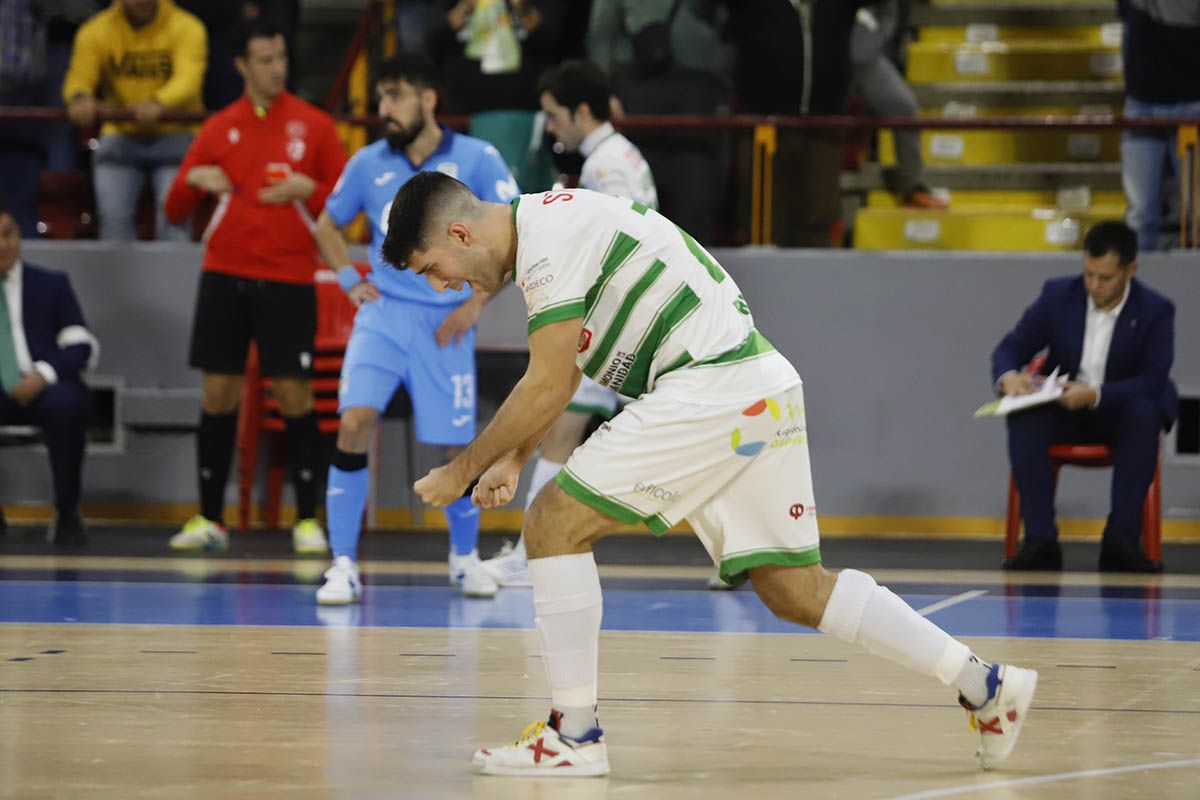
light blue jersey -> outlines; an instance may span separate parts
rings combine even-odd
[[[384,139],[360,149],[350,160],[326,203],[326,210],[338,225],[348,224],[360,211],[365,212],[371,226],[370,261],[372,269],[370,279],[385,296],[442,306],[458,306],[470,296],[470,287],[439,293],[431,287],[426,279],[407,270],[398,270],[382,262],[381,247],[387,232],[387,222],[393,199],[398,189],[415,174],[422,171],[438,171],[456,178],[466,184],[476,196],[485,201],[507,203],[519,194],[516,181],[496,148],[486,141],[457,133],[442,125],[443,138],[437,149],[419,166],[414,166],[405,153],[392,151]]]

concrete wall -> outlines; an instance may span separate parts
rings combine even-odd
[[[1002,516],[1007,472],[1002,421],[971,419],[971,411],[990,397],[988,357],[993,346],[1037,293],[1044,278],[1079,270],[1079,256],[1067,254],[888,253],[741,249],[716,253],[743,289],[760,329],[796,364],[805,380],[816,487],[824,516]],[[200,376],[186,366],[188,337],[200,257],[199,247],[151,244],[128,247],[87,243],[25,243],[26,260],[69,271],[91,327],[103,343],[100,374],[124,376],[126,423],[135,427],[195,420]],[[189,435],[126,429],[123,453],[89,455],[84,500],[122,502],[195,502],[194,452]],[[1174,299],[1177,305],[1175,378],[1184,392],[1200,395],[1200,255],[1175,254],[1143,258],[1139,277]],[[50,494],[42,457],[32,469],[28,450],[0,450],[0,501],[43,502]],[[481,347],[504,351],[524,347],[524,307],[517,292],[506,291],[488,306],[480,326]],[[1066,471],[1060,491],[1060,514],[1069,517],[1102,517],[1106,511],[1108,472]],[[1200,471],[1168,457],[1164,467],[1164,507],[1168,518],[1200,519]],[[386,425],[380,504],[393,507],[407,504],[403,421]],[[437,457],[425,452],[421,464]]]

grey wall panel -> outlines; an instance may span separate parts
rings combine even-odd
[[[751,248],[715,252],[742,288],[761,330],[796,364],[805,381],[817,494],[824,515],[1001,516],[1007,475],[1003,422],[972,420],[970,412],[989,397],[989,352],[1049,277],[1079,271],[1080,257],[1072,254],[879,253],[852,251],[791,251]],[[70,272],[90,325],[104,344],[100,373],[124,375],[130,387],[198,388],[200,376],[186,366],[188,336],[201,253],[199,246],[25,243],[26,259]],[[130,434],[126,456],[94,456],[89,462],[86,491],[89,499],[143,498],[156,503],[194,500],[194,457],[189,436]],[[1139,277],[1174,299],[1177,305],[1175,377],[1182,389],[1200,393],[1200,259],[1188,253],[1143,257]],[[480,324],[480,345],[494,350],[524,347],[524,308],[519,294],[509,289],[489,303]],[[1060,491],[1060,513],[1072,517],[1101,517],[1106,512],[1108,471],[1066,470]],[[1164,471],[1164,502],[1168,517],[1200,518],[1200,470],[1168,461]],[[19,451],[0,451],[0,500],[47,498],[49,486],[40,469],[21,469]],[[392,422],[386,430],[381,504],[404,505],[404,422]],[[437,458],[424,452],[420,464]]]

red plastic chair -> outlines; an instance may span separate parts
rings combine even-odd
[[[1065,465],[1088,467],[1108,467],[1114,463],[1110,447],[1102,444],[1061,444],[1050,446],[1049,451],[1052,469],[1052,499],[1056,489],[1060,468]],[[1141,540],[1145,556],[1152,561],[1161,561],[1161,463],[1156,463],[1155,474],[1148,489],[1143,509]],[[1021,525],[1020,514],[1020,497],[1013,477],[1010,473],[1005,530],[1005,558],[1016,556]]]
[[[270,379],[262,377],[257,348],[252,344],[247,358],[239,416],[237,442],[238,453],[239,525],[243,532],[249,528],[253,489],[257,467],[259,441],[263,433],[268,434],[268,455],[267,482],[263,519],[268,528],[278,527],[286,461],[285,438],[286,424],[270,391]],[[317,304],[317,328],[314,340],[312,382],[319,429],[322,433],[336,435],[339,426],[338,405],[338,389],[345,350],[352,330],[355,309],[337,282],[336,274],[329,270],[320,270],[314,275]],[[363,275],[370,269],[367,264],[355,264]]]

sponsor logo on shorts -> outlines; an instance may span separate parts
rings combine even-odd
[[[807,505],[803,503],[793,503],[788,510],[788,515],[794,520],[798,520],[807,515],[815,515],[816,511],[815,505],[811,503]]]
[[[776,430],[772,441],[743,441],[743,435],[739,426],[733,429],[731,437],[732,450],[737,454],[746,457],[754,457],[765,447],[774,448],[808,443],[804,427],[799,424],[792,424]],[[767,413],[776,420],[783,420],[785,413],[788,419],[795,419],[802,416],[803,408],[790,402],[782,406],[775,399],[765,398],[747,407],[741,412],[743,416],[754,417]]]
[[[638,482],[635,486],[635,492],[667,503],[673,502],[679,497],[679,490],[670,490],[664,487],[650,483]]]
[[[592,332],[588,328],[583,328],[580,333],[577,352],[582,353],[589,348],[592,336]]]
[[[455,427],[461,427],[467,424],[471,420],[471,416],[465,414],[451,420],[451,424]]]

